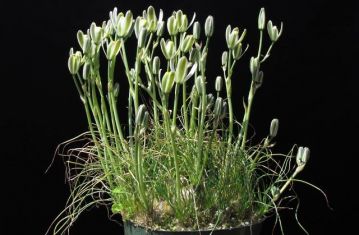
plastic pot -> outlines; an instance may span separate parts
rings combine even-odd
[[[200,235],[255,235],[260,235],[260,233],[262,225],[262,221],[250,225],[238,227],[227,229],[209,230],[195,231],[171,231],[153,230],[147,229],[141,226],[136,225],[131,222],[125,220],[124,225],[124,234],[127,235]]]

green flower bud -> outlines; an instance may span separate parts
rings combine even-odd
[[[165,22],[161,21],[159,22],[158,22],[156,35],[159,37],[161,37],[163,35],[164,29],[164,23]]]
[[[180,18],[177,19],[178,27],[178,31],[181,33],[186,32],[188,27],[188,20],[187,15],[183,14],[181,14]]]
[[[80,53],[79,51],[74,54],[72,54],[69,56],[68,63],[68,68],[71,74],[73,75],[77,74],[80,68],[81,64],[82,57],[81,52]]]
[[[258,71],[254,76],[253,74],[253,78],[255,83],[255,88],[257,89],[261,87],[263,83],[263,75],[264,77],[263,71]]]
[[[140,31],[138,39],[138,48],[142,48],[146,46],[147,32],[146,28],[142,28]]]
[[[258,71],[260,66],[259,61],[260,60],[256,57],[257,58],[251,57],[250,62],[250,71],[252,75],[252,78]]]
[[[91,78],[91,64],[87,62],[86,62],[83,67],[83,71],[82,76],[83,74],[83,79],[85,79],[86,80]]]
[[[207,105],[206,110],[210,110],[212,107],[214,103],[214,98],[213,94],[209,93],[211,94],[207,94]]]
[[[107,51],[106,56],[108,60],[113,60],[118,54],[120,50],[121,46],[121,42],[118,40],[114,40],[116,41],[111,41],[107,47]]]
[[[200,38],[200,30],[201,32],[200,23],[197,21],[196,21],[193,26],[193,35],[196,40],[199,40]]]
[[[227,45],[229,49],[233,49],[238,41],[239,41],[239,29],[237,27],[235,28],[231,31],[231,26],[229,25],[226,30],[226,39]]]
[[[145,116],[146,108],[144,104],[141,104],[138,108],[137,115],[136,113],[135,121],[136,125],[141,125],[141,123],[143,123]]]
[[[85,34],[84,36],[84,34],[80,29],[77,33],[77,39],[79,44],[82,49],[83,49],[84,41]]]
[[[187,35],[181,42],[180,49],[181,51],[186,53],[187,52],[191,49],[195,41],[195,37],[194,39],[193,35]]]
[[[215,89],[218,93],[219,92],[222,90],[223,84],[223,80],[221,76],[217,76],[215,82]]]
[[[223,109],[223,99],[221,97],[217,97],[214,108],[214,113],[216,117],[220,117],[222,115]]]
[[[127,11],[125,16],[121,15],[118,20],[117,27],[117,33],[119,37],[127,37],[129,34],[131,30],[133,22],[133,15],[131,11]]]
[[[204,80],[202,76],[197,76],[199,77],[196,77],[195,81],[195,85],[198,92],[198,94],[202,95],[203,94],[205,93],[205,84]]]
[[[168,18],[167,23],[167,29],[170,36],[173,36],[177,34],[178,32],[178,30],[176,18],[173,14],[172,16]]]
[[[234,60],[239,60],[242,55],[242,43],[238,42],[235,46],[233,50],[232,51],[232,55]]]
[[[223,102],[222,111],[222,113],[220,117],[221,119],[225,118],[225,117],[227,113],[228,107],[227,102]]]
[[[139,38],[139,34],[141,29],[145,27],[146,27],[147,23],[146,19],[145,19],[141,17],[139,15],[136,19],[134,27],[135,34],[137,39]]]
[[[163,38],[162,38],[160,42],[161,49],[163,54],[167,60],[169,60],[173,58],[175,56],[176,52],[175,46],[173,42],[170,40],[169,39],[166,43]]]
[[[160,58],[157,56],[155,56],[153,60],[152,68],[152,72],[155,76],[156,75],[159,73],[160,67]]]
[[[272,138],[276,137],[276,136],[278,132],[279,125],[279,121],[278,119],[274,119],[271,121],[270,130],[270,137]]]
[[[183,56],[179,59],[175,73],[175,82],[178,83],[182,84],[185,80],[185,78],[187,74],[188,66],[188,62],[187,57]]]
[[[269,20],[267,24],[267,28],[268,34],[272,42],[276,42],[278,40],[282,33],[283,25],[281,22],[281,27],[279,31],[278,30],[277,26],[273,26],[272,22]]]
[[[93,42],[97,45],[101,42],[102,37],[103,33],[103,31],[102,27],[97,27],[95,23],[92,23],[90,27],[90,35]]]
[[[84,54],[89,56],[93,54],[93,50],[91,40],[89,36],[85,35],[83,39],[83,52]]]
[[[147,18],[146,18],[148,22],[148,31],[152,33],[156,32],[157,28],[157,17],[154,9],[153,6],[149,6],[147,10]]]
[[[225,50],[222,54],[221,60],[222,64],[222,68],[223,66],[224,68],[227,66],[228,58],[228,52],[226,51]]]
[[[310,152],[309,148],[305,147],[306,148],[300,147],[299,146],[297,153],[296,160],[298,167],[304,167],[304,166],[307,162],[308,161],[310,156]]]
[[[259,13],[258,20],[258,28],[259,30],[263,30],[265,26],[265,9],[263,8],[261,8]]]
[[[170,72],[166,72],[162,78],[161,87],[161,89],[164,94],[168,94],[170,93],[172,88],[173,88],[174,83],[175,73],[171,71]]]
[[[214,29],[214,21],[213,16],[208,16],[205,22],[205,33],[206,37],[211,37],[213,35]]]

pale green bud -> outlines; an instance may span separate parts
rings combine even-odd
[[[166,43],[162,37],[160,44],[162,52],[167,60],[168,60],[172,59],[175,55],[176,51],[174,43],[170,40],[169,39]]]
[[[235,28],[231,31],[230,32],[231,28],[229,25],[226,30],[226,37],[227,45],[229,49],[233,49],[238,41],[239,41],[239,29],[237,27]]]
[[[136,125],[141,125],[143,123],[145,115],[146,109],[145,105],[143,104],[141,104],[138,108],[137,115],[136,113],[135,121]]]
[[[228,107],[228,106],[227,102],[223,102],[222,111],[222,113],[220,117],[222,119],[223,117],[224,119],[227,113]]]
[[[262,86],[263,82],[263,75],[264,77],[263,71],[259,71],[254,75],[253,76],[253,77],[255,84],[256,89],[260,88]]]
[[[121,15],[118,20],[117,28],[117,32],[119,37],[127,37],[129,34],[131,30],[133,22],[133,15],[131,11],[127,11],[125,16]]]
[[[195,37],[194,39],[193,35],[187,35],[183,40],[181,43],[180,48],[181,51],[186,53],[187,52],[191,49],[195,41]]]
[[[142,48],[146,46],[147,32],[146,28],[142,28],[140,31],[138,39],[138,48]]]
[[[218,93],[219,92],[222,90],[223,84],[223,80],[221,76],[217,76],[215,82],[215,89]]]
[[[181,14],[181,16],[178,20],[177,18],[178,24],[178,31],[181,33],[186,32],[186,31],[188,27],[188,20],[187,15],[183,14]]]
[[[258,28],[259,30],[263,30],[265,26],[265,9],[263,8],[261,8],[259,13],[258,20]]]
[[[82,75],[83,79],[85,79],[86,80],[91,78],[91,64],[87,62],[86,62],[83,67],[83,74],[82,72],[83,77]]]
[[[89,36],[85,35],[83,39],[84,40],[83,43],[83,52],[85,55],[89,55],[89,56],[93,54],[93,53],[92,49],[93,51],[91,40]]]
[[[167,72],[166,72],[162,78],[161,87],[162,92],[165,94],[169,94],[171,91],[173,87],[174,83],[175,73],[171,71]]]
[[[242,43],[238,42],[235,46],[233,50],[232,51],[232,55],[234,60],[239,60],[242,55]]]
[[[307,162],[308,161],[310,156],[310,152],[309,148],[305,147],[306,148],[300,147],[299,146],[297,153],[296,160],[298,167],[304,167],[304,166]]]
[[[205,84],[204,80],[202,76],[197,76],[199,77],[196,77],[195,81],[195,85],[198,92],[198,94],[202,95],[203,93],[204,95],[205,89]]]
[[[84,41],[85,34],[84,36],[84,34],[80,29],[77,33],[77,39],[79,44],[82,49],[83,49]]]
[[[259,68],[259,60],[256,56],[256,59],[255,57],[251,57],[250,62],[250,71],[252,75],[252,78],[254,74],[255,76],[257,72],[258,72]]]
[[[220,117],[222,115],[223,109],[223,99],[221,97],[217,97],[214,108],[214,113],[216,117]]]
[[[159,73],[160,67],[160,58],[157,56],[155,56],[153,60],[152,68],[152,72],[155,76],[156,75]]]
[[[279,31],[277,27],[278,26],[273,26],[272,22],[269,20],[267,24],[267,28],[268,34],[272,42],[276,42],[278,40],[282,33],[283,24],[281,24],[281,27]]]
[[[163,35],[164,29],[164,23],[165,22],[161,21],[159,22],[158,22],[156,35],[159,37],[161,37]]]
[[[147,20],[139,16],[136,19],[134,27],[135,34],[137,39],[139,38],[139,34],[141,29],[145,27],[146,27],[147,23]]]
[[[157,28],[157,17],[154,9],[153,6],[149,6],[147,10],[147,15],[148,27],[148,31],[152,33],[156,32]]]
[[[213,16],[208,16],[205,22],[205,33],[206,37],[211,37],[213,35],[214,29],[214,21]]]
[[[167,23],[167,29],[170,36],[173,36],[177,34],[178,32],[178,30],[176,18],[173,14],[172,16],[168,18]]]
[[[97,27],[95,23],[92,23],[90,27],[90,34],[91,38],[94,43],[94,44],[98,45],[101,41],[103,33],[103,31],[102,27]]]
[[[214,103],[214,98],[213,94],[209,93],[211,94],[207,94],[207,108],[205,109],[210,110],[211,109]]]
[[[72,54],[69,56],[68,63],[68,68],[71,74],[73,75],[77,74],[80,68],[81,64],[82,57],[81,52],[80,53],[79,51],[74,54]]]
[[[222,68],[223,66],[224,68],[227,66],[228,58],[228,52],[226,51],[225,50],[222,54],[221,60],[222,64]]]
[[[197,21],[196,21],[193,26],[193,35],[196,40],[199,40],[200,38],[200,34],[201,30],[200,23]]]
[[[182,84],[184,81],[187,74],[188,66],[188,62],[187,57],[183,56],[179,59],[175,73],[175,82],[178,83]]]
[[[270,130],[270,137],[272,138],[276,137],[276,136],[278,132],[279,125],[279,121],[278,119],[274,119],[271,121]]]
[[[116,41],[111,41],[107,47],[107,51],[106,56],[108,60],[113,60],[118,54],[120,50],[121,46],[121,42],[118,40],[114,40]]]

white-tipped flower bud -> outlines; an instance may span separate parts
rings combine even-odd
[[[239,28],[237,28],[237,27],[232,30],[231,31],[231,26],[229,25],[226,30],[226,38],[227,46],[229,49],[233,49],[235,46],[237,42],[238,44],[239,38]]]
[[[152,69],[152,73],[156,75],[159,73],[160,67],[160,58],[157,56],[155,56],[153,60]]]
[[[187,31],[188,25],[188,19],[186,14],[180,14],[177,19],[177,15],[176,14],[176,18],[178,26],[178,32],[182,33]]]
[[[276,137],[276,136],[278,132],[279,125],[279,121],[278,119],[274,119],[271,121],[270,130],[270,137],[272,138]]]
[[[206,37],[211,37],[213,35],[214,29],[214,21],[213,16],[208,16],[205,22],[205,33]]]
[[[121,42],[118,40],[114,40],[116,41],[111,41],[107,47],[107,51],[106,56],[108,60],[113,60],[118,54],[120,50],[121,46]]]
[[[83,79],[85,79],[86,80],[91,78],[91,64],[87,62],[86,62],[83,67],[83,71],[82,75]]]
[[[187,52],[191,49],[195,41],[195,37],[194,39],[193,35],[187,35],[183,40],[181,43],[180,48],[181,51],[186,53]]]
[[[80,30],[77,32],[77,39],[79,44],[82,49],[83,49],[84,41],[84,36],[85,36],[83,32]]]
[[[187,57],[183,56],[179,59],[175,73],[175,82],[178,83],[182,84],[185,80],[185,78],[187,74],[188,66],[188,62]]]
[[[196,40],[199,40],[200,38],[200,34],[201,30],[200,23],[197,21],[196,21],[193,26],[193,35]]]
[[[221,76],[217,76],[215,82],[215,89],[218,93],[219,92],[222,90],[223,84],[223,78]]]
[[[220,117],[222,115],[223,109],[223,99],[221,97],[217,97],[214,108],[214,113],[216,117]]]
[[[175,73],[171,71],[165,73],[162,79],[161,85],[161,89],[164,94],[169,94],[171,91],[174,84]]]
[[[162,52],[166,59],[168,60],[172,59],[175,55],[176,51],[174,43],[170,40],[169,39],[166,43],[162,37],[160,44]]]
[[[226,51],[225,50],[222,54],[221,60],[222,64],[222,68],[223,66],[224,68],[227,66],[228,58],[228,52]]]
[[[154,9],[153,6],[149,6],[147,10],[147,15],[146,13],[147,18],[146,18],[148,22],[148,31],[152,33],[156,32],[157,28],[157,17]]]
[[[261,8],[259,13],[258,20],[258,28],[259,30],[263,30],[265,26],[265,9],[263,8]]]
[[[306,148],[300,147],[299,146],[296,158],[296,160],[298,167],[302,167],[306,164],[309,159],[310,155],[310,151],[309,148],[305,147]]]
[[[251,57],[250,62],[250,71],[253,76],[254,74],[258,73],[259,67],[259,60],[256,56],[256,59],[255,57]]]
[[[176,18],[173,14],[172,16],[168,18],[167,23],[167,29],[170,36],[173,36],[177,34],[178,32],[178,28]]]
[[[202,76],[197,76],[199,77],[196,77],[195,81],[195,85],[197,90],[200,95],[204,94],[205,92],[205,84],[204,80]]]
[[[80,68],[81,64],[82,57],[81,52],[80,53],[79,51],[74,54],[72,54],[69,56],[68,63],[68,68],[71,74],[73,75],[77,74]]]
[[[129,34],[131,30],[133,22],[133,15],[131,11],[127,11],[125,16],[121,15],[119,18],[117,26],[117,32],[120,38],[121,37],[127,37]]]
[[[100,44],[102,38],[103,32],[103,31],[102,27],[97,27],[95,23],[92,23],[90,27],[90,35],[92,40],[96,45]]]
[[[146,27],[147,23],[146,19],[142,18],[143,17],[138,16],[136,19],[134,26],[135,35],[137,39],[139,38],[140,30],[145,27]]]
[[[272,22],[269,20],[267,24],[267,28],[268,34],[272,42],[276,42],[278,40],[282,33],[283,25],[282,23],[281,26],[280,30],[278,30],[277,26],[273,26]]]

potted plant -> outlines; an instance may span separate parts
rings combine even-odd
[[[248,128],[254,97],[264,80],[261,66],[270,56],[271,50],[281,36],[283,26],[278,27],[266,20],[264,8],[260,10],[258,21],[259,38],[258,51],[249,61],[251,81],[247,100],[243,104],[243,120],[237,121],[234,116],[234,109],[232,101],[234,97],[232,84],[233,72],[249,46],[245,43],[246,29],[228,26],[225,33],[226,47],[220,60],[223,73],[220,77],[206,72],[206,63],[214,28],[214,19],[209,15],[203,25],[180,10],[176,11],[165,21],[162,10],[158,12],[151,6],[135,19],[130,10],[120,14],[116,8],[110,12],[108,20],[99,25],[93,23],[86,32],[78,31],[77,38],[81,50],[75,52],[71,47],[68,66],[85,111],[89,130],[77,137],[64,143],[65,150],[59,150],[60,155],[66,156],[67,176],[71,191],[67,206],[55,220],[51,228],[52,234],[63,234],[84,210],[98,204],[105,204],[115,213],[121,214],[125,227],[125,234],[172,233],[199,234],[221,233],[259,234],[261,222],[272,212],[279,218],[278,209],[283,200],[282,193],[295,181],[296,176],[304,169],[309,157],[309,148],[295,147],[287,154],[272,153],[273,141],[277,134],[279,122],[276,118],[271,122],[268,136],[256,144],[249,140]],[[207,83],[215,83],[213,95],[207,87]],[[271,42],[269,48],[264,48],[263,39]],[[127,105],[126,116],[119,108]],[[132,42],[136,42],[136,46],[127,46]],[[127,79],[127,84],[120,79]]]

